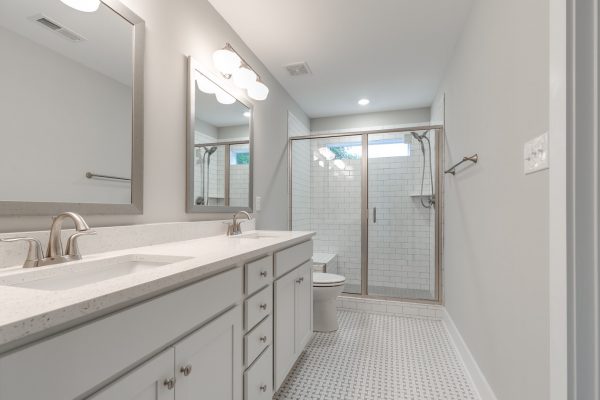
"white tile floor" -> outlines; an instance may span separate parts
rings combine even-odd
[[[336,333],[317,333],[274,398],[276,400],[448,400],[480,400],[477,395],[441,321],[430,319],[407,318],[398,316],[341,310],[337,312],[341,328]]]

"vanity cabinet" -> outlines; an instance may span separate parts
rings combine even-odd
[[[105,315],[100,315],[90,320],[66,327],[61,331],[21,347],[0,354],[0,400],[59,400],[70,399],[113,400],[190,400],[194,399],[227,400],[269,400],[283,381],[312,337],[312,275],[311,271],[312,241],[308,241],[281,250],[276,247],[239,261],[215,275],[167,290]]]
[[[305,348],[312,336],[312,264],[310,260],[312,256],[312,242],[309,241],[275,254],[275,271],[279,273],[274,284],[274,301],[275,305],[274,314],[274,383],[275,391],[279,388],[294,364]]]
[[[91,400],[112,400],[116,399],[127,400],[190,400],[200,398],[219,400],[229,400],[240,399],[241,388],[241,366],[239,362],[241,355],[240,333],[242,320],[240,307],[238,306],[199,329],[150,360],[135,369],[89,398]]]

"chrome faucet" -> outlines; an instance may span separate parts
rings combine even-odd
[[[242,214],[246,217],[247,221],[252,221],[252,218],[248,212],[244,211],[239,211],[233,215],[233,219],[231,224],[229,224],[227,234],[229,236],[234,236],[242,234],[241,227],[241,223],[246,222],[246,221],[238,221],[238,215]]]
[[[37,239],[28,237],[23,237],[0,239],[0,242],[8,242],[27,241],[29,245],[28,255],[23,265],[24,268],[28,268],[54,264],[82,259],[77,243],[77,239],[84,235],[93,235],[97,233],[91,230],[83,218],[78,214],[70,212],[64,212],[53,218],[48,245],[45,258],[43,255],[41,242]],[[66,255],[63,249],[61,238],[62,226],[63,221],[68,218],[72,219],[75,225],[76,232],[69,237],[66,248]]]

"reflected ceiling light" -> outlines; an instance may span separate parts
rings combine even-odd
[[[243,116],[249,118],[251,115],[252,114],[248,111],[247,111],[243,113]]]
[[[269,91],[268,87],[263,83],[257,73],[253,69],[237,52],[230,43],[226,43],[223,49],[218,50],[213,53],[213,61],[218,71],[227,79],[232,79],[235,85],[242,89],[247,90],[249,98],[261,101],[267,98]]]
[[[224,91],[220,89],[215,93],[215,94],[217,101],[222,104],[229,105],[227,104],[232,104],[236,102],[236,99],[232,96]]]
[[[368,105],[370,102],[370,100],[366,98],[363,98],[358,101],[358,103],[359,105],[364,106]]]
[[[197,74],[196,77],[196,83],[199,90],[203,92],[208,94],[212,94],[216,93],[219,89],[218,86],[209,79],[203,75],[201,74]]]
[[[327,147],[322,147],[318,149],[320,154],[327,160],[329,161],[335,159],[335,153],[334,153]]]
[[[247,89],[251,87],[256,81],[257,77],[256,73],[250,69],[246,67],[241,67],[232,73],[232,78],[235,85],[243,89]]]
[[[86,12],[93,12],[97,11],[100,5],[100,0],[61,0],[61,2],[70,7],[79,11]]]
[[[333,161],[334,165],[341,170],[343,170],[346,166],[344,162],[342,160],[338,159]]]
[[[249,88],[248,89],[248,94],[252,99],[261,101],[266,99],[268,95],[269,91],[268,87],[263,83],[259,80],[258,80]]]

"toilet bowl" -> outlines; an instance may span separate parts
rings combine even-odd
[[[317,332],[330,332],[338,330],[338,324],[336,310],[336,302],[337,298],[342,292],[345,280],[344,276],[329,273],[313,272],[313,330]]]

